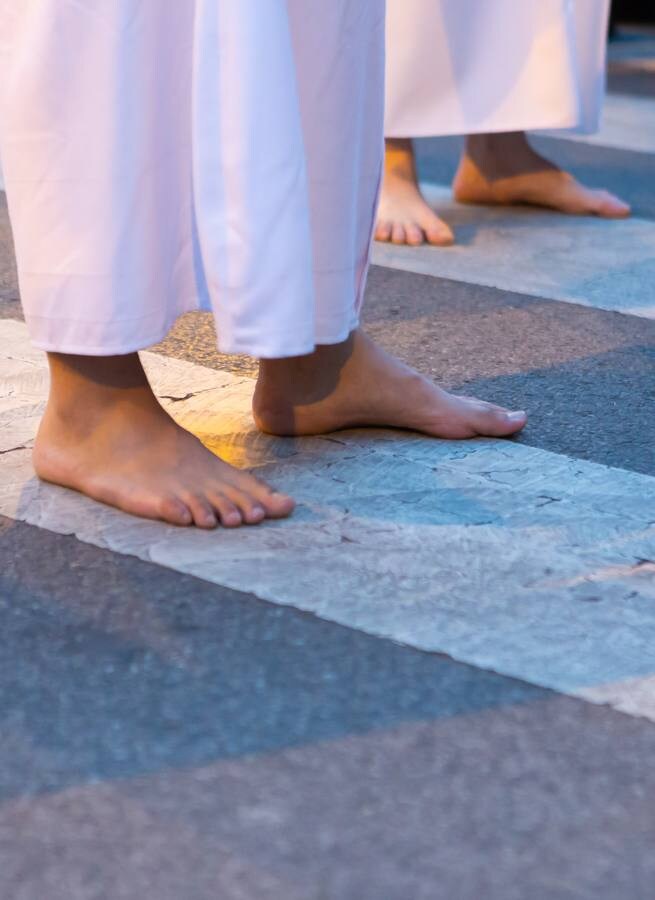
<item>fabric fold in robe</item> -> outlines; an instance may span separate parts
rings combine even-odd
[[[44,350],[93,355],[120,355],[160,341],[179,314],[199,308],[214,310],[222,351],[281,358],[311,352],[316,344],[342,341],[357,324],[368,261],[382,159],[384,52],[384,0],[110,0],[0,0],[0,151],[15,242],[22,301],[33,341]]]
[[[387,137],[409,137],[550,129],[573,129],[593,133],[598,127],[604,89],[609,0],[388,0],[387,47],[387,97],[385,130]]]

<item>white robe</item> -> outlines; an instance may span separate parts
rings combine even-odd
[[[597,130],[605,84],[605,58],[610,0],[388,0],[387,45],[387,95],[385,133],[390,138],[568,128],[589,132]]]
[[[385,0],[111,0],[0,0],[0,148],[26,318],[35,344],[45,350],[91,355],[123,354],[160,341],[180,313],[199,308],[214,309],[222,351],[281,358],[311,352],[317,343],[342,342],[357,323],[368,262],[382,158]]]

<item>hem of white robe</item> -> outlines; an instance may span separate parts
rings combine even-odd
[[[426,123],[426,117],[420,117],[416,124],[406,122],[400,127],[391,127],[385,128],[385,137],[392,139],[422,138],[454,136],[477,134],[489,134],[528,131],[549,131],[554,130],[582,134],[592,134],[598,131],[599,125],[599,118],[593,121],[583,122],[578,119],[572,120],[549,118],[549,120],[521,117],[500,122],[482,123],[465,127],[465,123],[461,122],[450,126],[441,122],[431,125]]]
[[[342,326],[337,330],[324,329],[318,328],[316,337],[312,342],[301,341],[296,345],[289,345],[288,332],[284,332],[285,344],[284,350],[272,350],[270,343],[260,346],[254,346],[249,342],[242,342],[238,340],[218,340],[218,351],[227,355],[246,355],[258,359],[282,359],[310,355],[320,346],[340,344],[345,342],[351,333],[359,327],[359,317],[353,317],[346,326]]]
[[[217,339],[217,345],[220,352],[229,355],[245,355],[261,359],[274,359],[308,355],[314,352],[318,345],[338,344],[344,342],[352,332],[359,327],[359,314],[353,314],[344,321],[343,315],[336,321],[317,321],[314,331],[314,338],[308,340],[306,333],[294,335],[287,329],[276,334],[267,333],[265,342],[259,343],[238,337]],[[94,344],[40,339],[33,334],[35,321],[44,317],[32,316],[26,317],[28,328],[31,332],[31,343],[35,348],[48,353],[95,357],[122,356],[146,350],[162,342],[170,332],[179,318],[189,312],[208,311],[200,302],[195,302],[177,312],[164,325],[151,334],[136,338],[130,342]],[[55,323],[57,319],[47,318],[48,323]]]
[[[157,310],[147,314],[129,318],[115,319],[110,322],[74,320],[70,318],[59,318],[55,316],[41,316],[25,311],[25,318],[32,345],[39,350],[50,353],[86,356],[121,356],[145,350],[162,341],[170,331],[181,316],[202,308],[199,298],[193,298],[189,303],[178,308],[164,319],[164,323],[151,331],[142,332],[134,326],[149,319],[158,318],[161,322],[161,312]],[[86,329],[88,333],[97,335],[110,326],[115,327],[119,324],[126,333],[131,329],[137,333],[132,340],[110,341],[99,342],[93,338],[89,340],[79,335]],[[79,333],[76,339],[45,337],[39,337],[40,334],[66,331],[65,324],[75,322],[75,330]]]
[[[128,355],[146,350],[163,341],[171,330],[178,318],[186,313],[183,312],[176,316],[166,328],[152,336],[141,338],[129,343],[95,345],[61,342],[56,342],[30,337],[32,345],[37,349],[45,352],[69,355],[98,357],[119,356]],[[30,321],[27,320],[28,330],[30,329]]]

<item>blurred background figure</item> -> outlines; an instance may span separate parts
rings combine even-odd
[[[388,0],[387,53],[386,155],[384,180],[375,238],[399,244],[446,246],[454,241],[452,230],[426,202],[420,191],[412,138],[456,134],[468,135],[453,183],[455,200],[476,204],[534,204],[567,213],[619,218],[629,215],[629,205],[605,190],[586,187],[532,148],[524,132],[545,129],[572,129],[589,134],[598,129],[605,87],[606,47],[610,8],[610,0],[527,0],[522,4],[505,0]]]

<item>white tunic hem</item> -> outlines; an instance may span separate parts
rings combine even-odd
[[[309,341],[297,334],[291,341],[288,329],[276,336],[268,335],[265,345],[253,345],[251,341],[217,339],[217,347],[220,352],[227,355],[244,355],[259,359],[276,359],[308,355],[314,352],[318,345],[330,345],[343,343],[353,331],[359,327],[359,319],[355,316],[346,326],[318,328],[316,342]],[[118,345],[101,345],[53,342],[32,337],[32,342],[35,347],[43,352],[92,357],[129,355],[149,349],[165,340],[180,316],[176,315],[165,327],[154,335]],[[284,350],[273,350],[274,347],[284,347]]]

